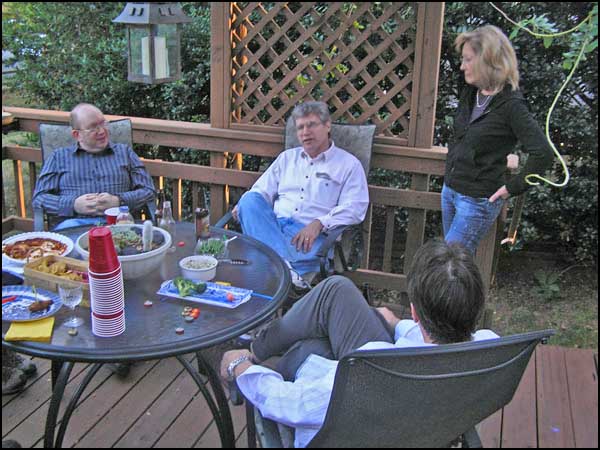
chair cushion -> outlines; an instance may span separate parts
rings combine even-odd
[[[369,171],[371,158],[373,141],[376,129],[376,125],[363,125],[343,124],[333,123],[331,129],[331,136],[336,146],[345,150],[354,155],[360,161],[367,176]],[[296,129],[293,118],[291,116],[287,121],[286,126],[285,141],[284,145],[285,149],[295,148],[301,145],[298,139]]]

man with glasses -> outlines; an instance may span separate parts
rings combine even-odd
[[[330,138],[331,121],[327,105],[322,102],[305,102],[296,106],[292,114],[301,146],[282,152],[248,192],[241,199],[233,211],[234,218],[240,221],[244,233],[256,238],[273,248],[292,268],[292,279],[296,288],[310,288],[300,276],[319,270],[319,260],[316,254],[327,230],[339,225],[349,225],[360,223],[364,218],[369,202],[367,181],[361,164],[357,158],[337,146]]]
[[[40,174],[32,200],[34,207],[43,207],[50,214],[55,215],[64,220],[56,226],[55,230],[73,226],[93,224],[104,219],[104,211],[109,208],[127,205],[131,211],[140,209],[155,197],[155,192],[152,180],[138,157],[129,146],[110,142],[108,123],[99,109],[91,104],[81,103],[70,112],[70,119],[73,137],[77,142],[74,146],[58,149],[53,152],[45,163]]]

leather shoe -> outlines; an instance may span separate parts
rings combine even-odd
[[[15,394],[21,392],[25,387],[27,380],[27,376],[20,370],[13,370],[10,378],[2,383],[2,395],[6,395]]]
[[[132,363],[115,363],[113,364],[109,364],[108,366],[110,370],[114,373],[120,378],[125,378],[129,375]]]

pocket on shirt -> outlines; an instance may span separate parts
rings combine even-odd
[[[325,206],[329,207],[333,207],[337,205],[339,199],[341,188],[341,183],[337,181],[332,179],[320,178],[316,178],[316,190],[317,194],[315,200],[319,203]]]

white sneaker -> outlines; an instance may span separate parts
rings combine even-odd
[[[288,266],[289,268],[292,284],[296,287],[302,289],[309,289],[309,291],[311,287],[309,283],[305,281],[291,265],[287,260],[284,260]]]

